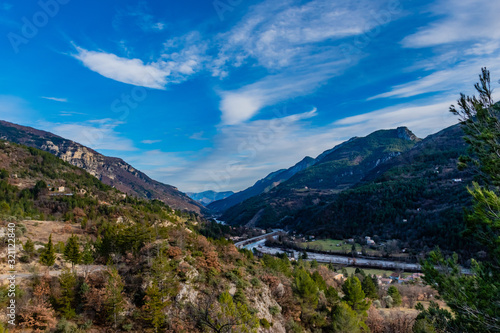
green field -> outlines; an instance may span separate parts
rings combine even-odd
[[[352,249],[352,244],[344,244],[344,240],[323,239],[325,240],[319,240],[308,242],[299,243],[303,248],[307,249],[307,248],[320,251],[329,251],[337,253],[350,253]],[[373,256],[379,256],[381,252],[367,248],[367,254]],[[362,246],[359,244],[355,244],[357,253],[362,251]]]
[[[378,276],[384,276],[384,273],[387,277],[390,276],[393,272],[394,274],[394,271],[378,269],[370,269],[360,268],[368,275],[372,275],[374,274]],[[345,267],[349,275],[354,274],[356,269],[355,267]],[[340,270],[341,268],[342,267],[337,267],[337,270]]]
[[[351,252],[352,244],[346,244],[341,240],[324,239],[326,240],[319,240],[308,242],[301,243],[301,247],[307,248],[314,249],[322,251],[332,251],[344,253],[344,252],[348,253]],[[356,244],[356,250],[361,252],[361,246],[358,244]]]

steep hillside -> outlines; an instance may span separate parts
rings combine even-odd
[[[371,170],[380,164],[406,151],[414,146],[419,140],[412,132],[405,127],[401,127],[394,130],[383,130],[377,131],[363,138],[354,138],[335,148],[320,155],[313,166],[298,173],[282,185],[289,189],[311,188],[316,189],[321,189],[342,190],[349,187],[358,182]]]
[[[78,143],[63,138],[48,132],[42,131],[32,128],[18,125],[0,120],[0,139],[18,143],[46,151],[76,166],[84,169],[106,184],[114,187],[123,192],[140,198],[157,199],[176,209],[200,212],[204,209],[203,206],[172,186],[163,184],[150,178],[121,159],[103,155]]]
[[[235,193],[231,191],[221,192],[209,191],[206,191],[198,193],[188,192],[186,193],[190,198],[197,201],[206,206],[207,205],[213,202],[218,200],[222,200],[234,194]]]
[[[0,141],[0,216],[12,216],[17,218],[46,219],[84,223],[86,227],[91,229],[97,223],[116,221],[117,219],[135,221],[151,221],[160,220],[177,221],[181,215],[195,216],[191,214],[185,214],[174,210],[158,200],[149,200],[130,197],[114,188],[103,183],[84,170],[68,163],[47,152],[5,141]]]
[[[217,212],[223,212],[237,204],[257,195],[268,192],[283,182],[289,179],[297,173],[313,165],[317,161],[310,157],[305,157],[304,159],[295,165],[288,169],[284,169],[273,172],[264,178],[258,181],[252,186],[244,190],[234,194],[225,199],[213,202],[207,207],[211,210]]]
[[[458,157],[466,153],[466,145],[462,138],[463,132],[457,124],[426,138],[409,151],[375,168],[356,186],[339,194],[332,202],[320,207],[311,207],[302,211],[288,221],[288,226],[294,226],[300,231],[332,237],[377,236],[381,239],[399,239],[411,246],[421,248],[432,248],[438,244],[441,248],[467,250],[471,244],[464,243],[461,234],[465,227],[463,219],[463,207],[470,207],[470,197],[465,188],[472,180],[471,174],[457,170]]]
[[[339,192],[353,186],[360,181],[372,170],[380,164],[389,160],[412,148],[420,140],[406,128],[402,127],[397,129],[376,131],[366,137],[354,138],[325,152],[318,157],[311,166],[300,171],[268,192],[251,198],[231,208],[224,212],[222,219],[233,224],[245,224],[265,226],[279,225],[283,219],[294,214],[301,209],[329,201]]]

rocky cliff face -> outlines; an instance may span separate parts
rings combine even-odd
[[[157,182],[119,158],[105,156],[89,148],[75,142],[60,137],[51,133],[2,121],[0,121],[0,139],[6,140],[40,149],[49,152],[70,163],[85,170],[106,184],[115,187],[119,190],[133,196],[161,200],[173,208],[192,211],[200,213],[204,210],[203,206],[172,186]]]

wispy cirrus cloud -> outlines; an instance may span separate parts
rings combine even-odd
[[[441,0],[431,5],[429,11],[436,19],[428,25],[419,29],[416,33],[406,37],[402,42],[403,46],[413,48],[430,47],[473,40],[481,40],[500,39],[500,22],[497,15],[500,11],[500,2],[487,0],[463,0],[459,1],[447,0]]]
[[[486,0],[466,0],[457,2],[449,0],[440,0],[430,6],[428,10],[435,19],[425,26],[421,27],[417,32],[404,38],[401,43],[404,48],[432,48],[433,53],[427,57],[412,64],[405,70],[409,72],[422,72],[419,78],[391,87],[389,91],[373,96],[367,100],[383,98],[403,98],[414,97],[425,94],[447,93],[462,91],[473,93],[471,88],[474,82],[469,81],[475,79],[482,67],[488,67],[494,76],[500,75],[500,23],[497,19],[497,14],[500,10],[500,3]]]
[[[113,26],[118,30],[125,24],[129,26],[131,21],[135,23],[142,31],[147,32],[161,32],[166,28],[167,24],[160,20],[155,18],[145,1],[140,1],[134,6],[126,6],[127,9],[119,10],[115,16],[113,22]]]
[[[301,68],[296,68],[292,73],[291,71],[267,76],[253,83],[232,91],[223,91],[219,92],[221,98],[220,109],[222,114],[221,118],[223,125],[234,125],[249,120],[259,112],[262,108],[279,103],[287,99],[308,94],[314,91],[320,86],[325,83],[333,76],[337,74],[341,74],[347,65],[347,59],[340,59],[336,61],[314,64]]]
[[[67,98],[50,97],[46,97],[42,96],[41,98],[54,101],[61,102],[68,102]]]
[[[414,97],[420,95],[431,93],[440,93],[465,92],[474,93],[472,88],[476,78],[482,67],[487,67],[492,73],[494,77],[500,76],[500,54],[496,54],[495,56],[476,59],[471,59],[460,63],[454,66],[444,70],[435,71],[428,75],[418,79],[399,85],[392,87],[390,91],[371,97],[368,100],[383,98],[401,98]]]
[[[380,25],[384,24],[397,17],[396,10],[383,23],[378,17],[382,11],[388,12],[386,1],[370,1],[360,0],[355,3],[346,1],[336,2],[325,0],[315,0],[304,3],[289,0],[284,2],[266,1],[256,6],[230,31],[219,36],[224,42],[217,58],[213,63],[213,75],[226,77],[232,67],[239,67],[248,62],[256,61],[260,65],[268,70],[268,75],[252,83],[234,90],[219,92],[221,98],[220,109],[222,113],[221,119],[224,124],[232,125],[249,120],[263,108],[293,97],[308,95],[330,79],[343,73],[345,69],[355,65],[362,56],[361,52],[354,54],[346,54],[342,44],[347,38],[361,35]]]
[[[193,140],[197,140],[201,141],[208,140],[208,138],[204,137],[205,132],[204,131],[200,131],[200,132],[193,133],[189,138]]]
[[[151,144],[159,143],[163,141],[161,140],[142,140],[141,143],[150,145]]]
[[[439,131],[444,128],[456,124],[459,120],[448,111],[450,105],[454,103],[456,96],[452,95],[448,95],[427,101],[418,103],[414,102],[410,103],[400,104],[366,113],[345,118],[335,121],[332,125],[336,131],[359,133],[367,134],[380,129],[387,129],[405,126],[414,132],[417,136],[422,137]]]
[[[217,74],[222,72],[224,65],[230,66],[238,66],[247,59],[255,59],[262,66],[273,70],[301,65],[312,60],[321,61],[339,53],[335,47],[324,43],[362,34],[381,24],[376,16],[388,6],[389,1],[375,1],[359,0],[354,2],[345,1],[316,0],[305,2],[301,2],[290,0],[279,2],[268,0],[253,7],[249,13],[234,27],[228,32],[217,37],[224,42],[216,62],[219,66]]]

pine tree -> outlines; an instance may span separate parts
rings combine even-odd
[[[246,304],[236,304],[230,294],[226,291],[221,294],[218,298],[212,293],[207,294],[207,297],[201,300],[195,305],[191,305],[189,309],[191,314],[199,324],[209,331],[220,333],[225,332],[244,333],[257,332],[259,325],[258,319],[248,308]]]
[[[320,290],[324,291],[328,288],[327,287],[326,283],[321,275],[318,271],[315,271],[311,276],[314,281]]]
[[[394,306],[398,306],[401,305],[402,301],[402,298],[400,293],[398,289],[394,286],[390,286],[388,290],[387,294],[392,297]]]
[[[482,185],[475,182],[469,192],[472,196],[474,205],[473,210],[466,215],[467,229],[465,235],[484,246],[489,256],[481,262],[471,260],[471,275],[464,275],[458,263],[458,255],[446,259],[439,250],[431,252],[428,259],[423,263],[424,279],[429,285],[436,289],[452,311],[453,315],[447,324],[450,331],[475,332],[500,332],[500,254],[500,141],[500,104],[493,102],[489,71],[484,67],[479,77],[480,82],[475,85],[479,97],[461,95],[458,101],[458,108],[452,105],[449,110],[460,117],[461,126],[465,134],[464,140],[469,144],[470,156],[460,157],[459,168],[472,167]]]
[[[360,280],[355,276],[351,276],[345,281],[343,287],[342,285],[342,290],[344,294],[343,300],[355,311],[358,313],[364,313],[370,306],[370,302],[365,300],[366,296],[362,289]]]
[[[357,333],[366,332],[366,326],[356,311],[352,310],[350,306],[344,302],[343,302],[333,308],[331,318],[332,321],[329,332],[348,333]]]
[[[25,243],[24,246],[24,251],[29,255],[27,256],[32,257],[34,253],[34,245],[33,241],[29,238],[28,238]]]
[[[367,298],[373,299],[377,299],[378,297],[377,288],[373,281],[373,280],[370,276],[366,276],[363,280],[362,285],[363,292],[364,292]]]
[[[329,306],[332,306],[338,303],[340,299],[338,293],[338,291],[334,288],[330,286],[326,289],[325,294],[326,299]]]
[[[107,316],[108,320],[114,324],[114,328],[116,329],[119,318],[118,317],[124,306],[123,291],[124,285],[122,281],[121,277],[118,272],[115,268],[111,268],[106,272],[108,277],[105,290],[105,309]]]
[[[91,265],[94,261],[92,246],[90,242],[87,242],[84,247],[84,249],[82,253],[82,263],[85,265]]]
[[[75,298],[77,282],[77,278],[76,274],[72,273],[66,268],[62,273],[59,278],[59,282],[61,287],[61,296],[57,300],[58,305],[59,303],[61,313],[65,318],[70,319],[75,316]]]
[[[54,265],[55,264],[56,256],[52,241],[52,235],[50,234],[48,243],[47,244],[42,252],[40,256],[40,263],[41,263],[46,266],[50,267]]]
[[[144,298],[145,304],[143,308],[144,319],[152,325],[156,332],[165,324],[166,318],[164,311],[166,304],[163,300],[163,296],[155,280],[146,290],[146,294]]]
[[[312,308],[316,308],[318,302],[318,298],[319,288],[311,277],[308,272],[303,269],[299,269],[296,274],[293,285],[294,290],[301,299]]]
[[[65,246],[64,251],[64,258],[72,263],[72,267],[74,267],[74,265],[79,263],[81,259],[81,254],[79,249],[78,238],[77,236],[73,235],[68,239],[68,240]]]

